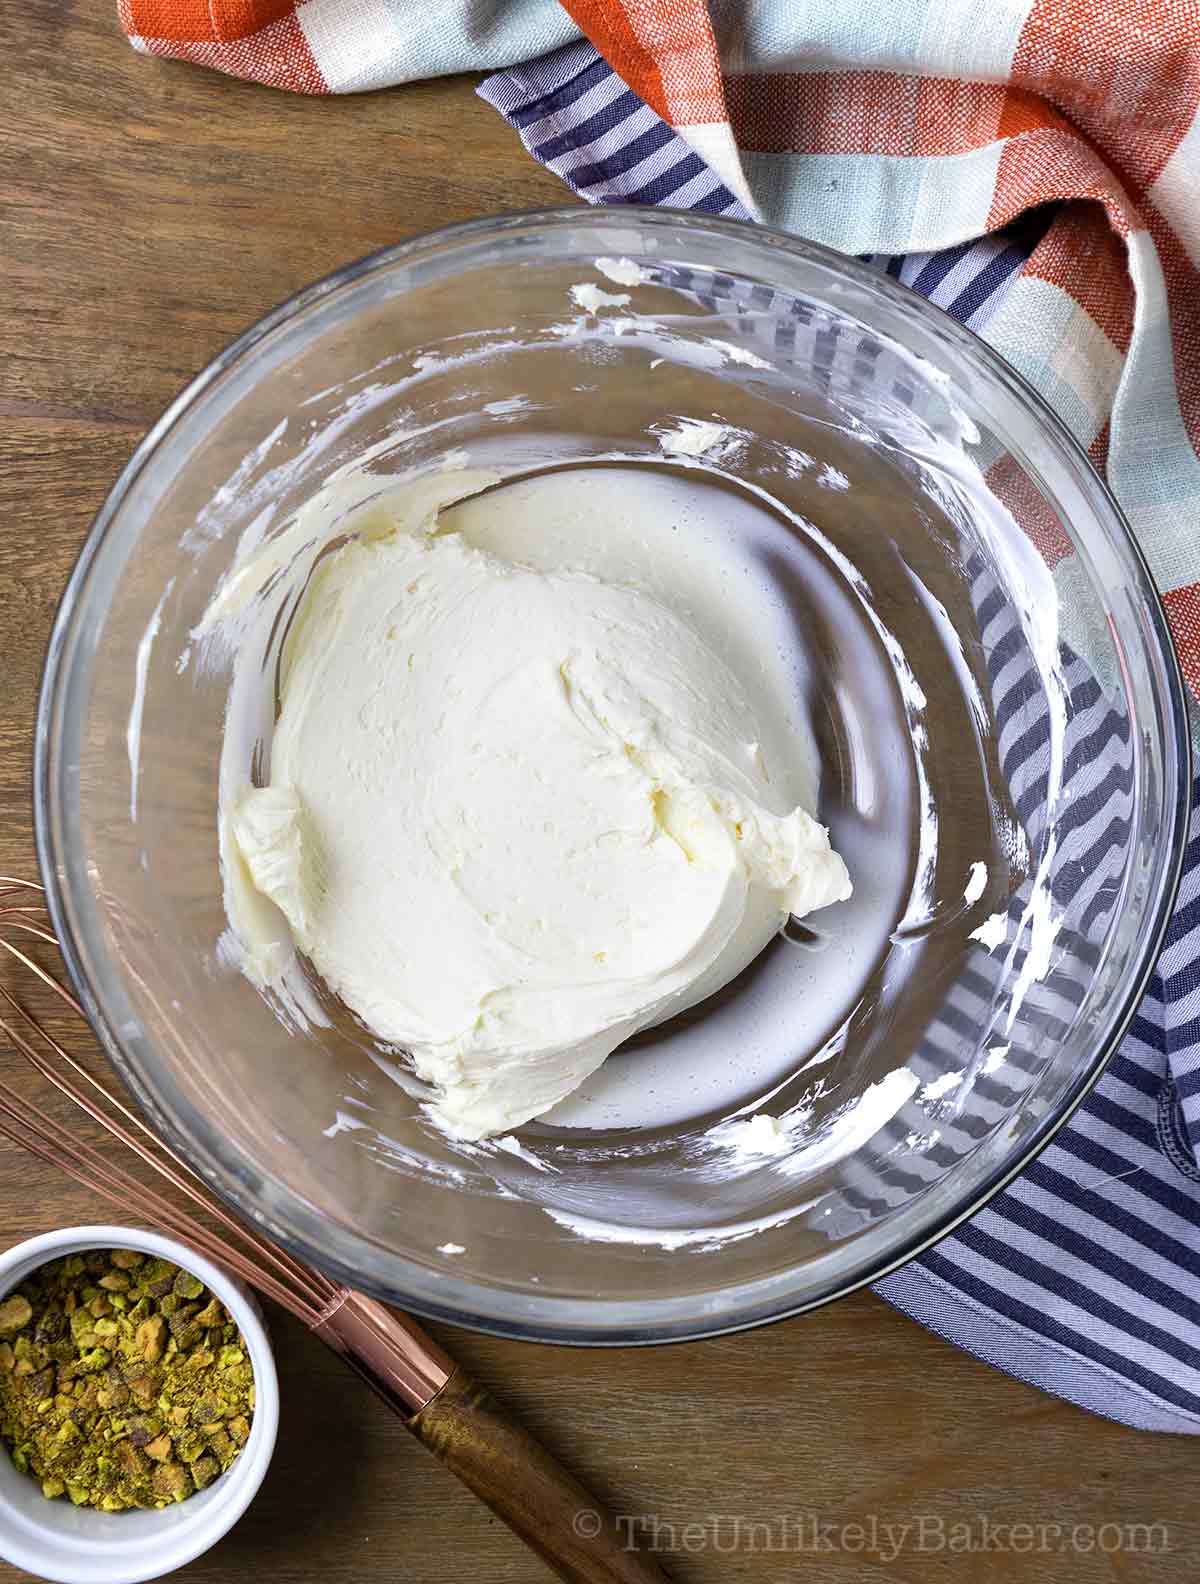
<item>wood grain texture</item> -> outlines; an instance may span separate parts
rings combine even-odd
[[[0,97],[0,448],[0,871],[33,872],[29,768],[37,679],[54,606],[91,518],[134,443],[179,386],[260,312],[344,261],[422,229],[492,211],[565,202],[564,188],[525,156],[515,137],[462,79],[325,102],[297,99],[131,53],[105,0],[28,0],[5,14],[5,92]],[[828,1310],[745,1336],[654,1350],[585,1351],[523,1345],[438,1328],[444,1345],[645,1539],[657,1539],[671,1577],[691,1584],[796,1579],[915,1584],[952,1577],[983,1584],[1065,1579],[1072,1584],[1184,1584],[1200,1566],[1196,1443],[1129,1432],[1049,1398],[962,1355],[864,1294]],[[191,1583],[429,1584],[475,1578],[489,1584],[541,1584],[549,1572],[388,1414],[334,1356],[286,1316],[272,1315],[284,1400],[279,1448],[261,1494],[232,1536],[181,1575]],[[103,1213],[95,1201],[52,1172],[0,1147],[0,1234],[6,1242]],[[870,1550],[871,1524],[912,1524],[895,1559],[882,1531]],[[1061,1527],[984,1534],[979,1515],[994,1523]],[[1165,1523],[1163,1538],[1098,1526]],[[983,1550],[948,1549],[959,1522]]]
[[[567,1584],[664,1584],[665,1576],[648,1548],[637,1543],[628,1524],[599,1506],[597,1498],[561,1466],[494,1398],[459,1366],[434,1398],[408,1421],[408,1429],[460,1480],[513,1529]]]

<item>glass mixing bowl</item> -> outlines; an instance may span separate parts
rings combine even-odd
[[[1110,495],[1059,421],[1003,362],[940,311],[876,271],[796,238],[691,213],[574,209],[469,223],[386,250],[303,292],[244,335],[178,398],[141,445],[101,511],[64,595],[49,650],[37,732],[36,831],[50,906],[73,981],[107,1051],[157,1125],[227,1200],[285,1244],[361,1288],[426,1314],[514,1335],[579,1343],[669,1340],[743,1327],[829,1300],[901,1263],[974,1211],[1042,1146],[1091,1086],[1135,1011],[1172,906],[1187,823],[1187,727],[1180,679],[1155,589]],[[240,543],[272,537],[330,475],[369,449],[384,476],[437,466],[454,450],[514,475],[558,467],[657,469],[716,493],[687,555],[722,554],[774,589],[823,768],[818,812],[851,865],[855,898],[792,927],[725,993],[616,1053],[574,1102],[497,1143],[458,1145],[432,1126],[397,1053],[378,1049],[352,1019],[292,1024],[228,963],[215,812],[230,657],[192,638]]]

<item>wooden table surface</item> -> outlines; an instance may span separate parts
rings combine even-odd
[[[131,53],[105,0],[33,0],[7,11],[0,127],[0,871],[33,875],[29,769],[37,682],[55,604],[93,515],[134,444],[180,385],[261,312],[341,263],[419,230],[492,211],[565,202],[565,189],[533,162],[464,78],[333,100],[304,100]],[[1039,1393],[961,1354],[864,1293],[816,1314],[743,1336],[654,1350],[582,1351],[506,1342],[438,1328],[443,1341],[647,1538],[655,1534],[678,1580],[897,1579],[1185,1581],[1200,1567],[1195,1442],[1128,1431]],[[535,1584],[550,1576],[294,1321],[273,1314],[284,1406],[278,1451],[261,1493],[235,1532],[184,1574],[192,1584],[337,1580]],[[101,1213],[84,1190],[0,1146],[0,1237],[5,1243]],[[950,1550],[955,1524],[971,1523],[972,1553]],[[886,1525],[913,1525],[893,1558]],[[1151,1533],[1101,1525],[1164,1524]],[[0,1581],[22,1577],[0,1562]]]

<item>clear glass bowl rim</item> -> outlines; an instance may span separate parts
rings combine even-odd
[[[628,1345],[683,1341],[737,1332],[811,1310],[867,1286],[902,1266],[970,1218],[1028,1166],[1066,1123],[1097,1082],[1135,1016],[1170,922],[1182,872],[1191,804],[1191,748],[1185,686],[1162,602],[1124,514],[1075,438],[1045,401],[1004,358],[939,307],[878,269],[819,244],[768,226],[665,207],[629,205],[610,209],[559,208],[502,213],[425,232],[354,261],[294,294],[243,332],[183,388],[141,440],[96,515],[62,595],[49,639],[37,709],[33,780],[36,849],[53,927],[73,986],[102,1047],[152,1123],[232,1209],[296,1254],[348,1284],[433,1319],[513,1338],[576,1345]],[[1176,747],[1174,798],[1163,797],[1176,814],[1141,946],[1094,1055],[1056,1105],[1031,1128],[1021,1149],[941,1218],[849,1275],[803,1297],[783,1290],[765,1304],[755,1300],[713,1316],[700,1292],[690,1298],[696,1313],[688,1320],[655,1318],[653,1301],[621,1302],[630,1313],[587,1330],[586,1315],[604,1308],[605,1300],[562,1299],[490,1288],[461,1278],[438,1284],[457,1301],[413,1293],[369,1274],[349,1256],[330,1254],[315,1237],[321,1218],[300,1196],[275,1184],[294,1214],[290,1223],[265,1213],[246,1176],[221,1156],[214,1128],[185,1102],[182,1119],[167,1109],[141,1061],[112,1025],[90,980],[68,906],[70,837],[57,728],[65,712],[69,656],[91,569],[128,495],[168,434],[218,379],[274,332],[349,284],[419,258],[530,228],[549,231],[575,227],[616,232],[631,225],[654,231],[703,231],[759,251],[765,265],[772,249],[824,267],[913,315],[986,379],[997,382],[1035,418],[1044,438],[1071,467],[1098,515],[1112,518],[1156,639],[1167,696],[1161,702]],[[421,1266],[392,1253],[392,1267],[418,1272]],[[489,1295],[488,1313],[472,1306],[471,1294]],[[379,1252],[372,1240],[356,1238],[362,1255]]]

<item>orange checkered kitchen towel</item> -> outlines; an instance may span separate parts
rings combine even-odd
[[[595,178],[571,184],[600,201],[639,192],[686,203],[661,180],[614,189],[610,168],[657,170],[654,126],[680,137],[751,213],[853,254],[943,249],[1003,227],[1021,212],[1050,200],[1068,200],[982,332],[1054,405],[1106,475],[1134,528],[1164,597],[1191,688],[1200,691],[1200,0],[859,0],[843,6],[817,0],[523,0],[234,0],[119,0],[119,16],[136,49],[199,63],[281,88],[316,93],[369,89],[442,73],[527,63],[585,37],[629,89],[648,129],[610,149],[617,110],[595,83],[573,99],[574,135],[553,167]],[[503,91],[484,93],[504,110]]]

